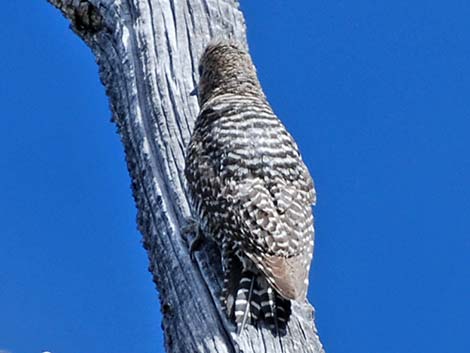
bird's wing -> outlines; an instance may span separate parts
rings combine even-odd
[[[232,196],[233,208],[233,218],[238,226],[238,240],[244,252],[262,272],[266,274],[268,282],[284,297],[290,299],[299,299],[305,297],[308,283],[308,275],[313,244],[313,218],[311,208],[310,195],[293,183],[282,182],[278,180],[275,187],[268,188],[263,180],[258,178],[253,178],[241,182],[231,183],[226,192]]]

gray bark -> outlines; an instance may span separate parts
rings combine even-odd
[[[184,183],[184,154],[198,109],[197,99],[189,94],[196,85],[198,59],[207,42],[213,37],[234,38],[246,44],[244,19],[235,0],[48,0],[70,20],[72,29],[88,44],[96,57],[101,77],[110,101],[110,106],[124,147],[138,213],[138,223],[149,258],[149,267],[160,294],[166,352],[296,352],[324,353],[314,323],[312,306],[307,303],[302,305],[295,303],[287,335],[275,338],[268,329],[249,326],[239,338],[233,335],[234,328],[221,311],[218,295],[220,288],[220,269],[218,255],[213,244],[207,243],[196,255],[196,261],[191,261],[188,252],[189,237],[180,231],[191,215]]]

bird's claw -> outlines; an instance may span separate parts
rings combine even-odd
[[[195,234],[194,238],[190,241],[189,248],[189,254],[192,261],[195,261],[195,257],[194,253],[200,250],[204,239],[204,235],[199,223],[196,219],[192,218],[187,221],[186,225],[182,229],[182,233],[186,236],[189,234]]]

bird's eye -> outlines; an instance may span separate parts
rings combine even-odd
[[[199,65],[198,70],[199,75],[201,76],[202,74],[203,69],[202,65]]]

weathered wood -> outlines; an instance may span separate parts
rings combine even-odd
[[[288,327],[288,334],[282,337],[274,337],[268,329],[250,327],[238,339],[232,335],[233,328],[221,311],[218,295],[220,288],[220,269],[217,251],[209,243],[196,255],[197,261],[193,263],[188,254],[188,239],[181,231],[190,215],[183,174],[185,150],[198,109],[197,99],[189,95],[196,85],[198,58],[210,38],[234,38],[246,44],[244,19],[235,0],[48,0],[70,20],[72,29],[91,47],[99,66],[100,75],[110,101],[113,118],[123,142],[134,195],[138,210],[138,222],[150,263],[149,267],[160,294],[166,348],[167,352],[272,352],[319,353],[323,351],[313,320],[313,309],[310,304],[294,305],[292,319]]]

